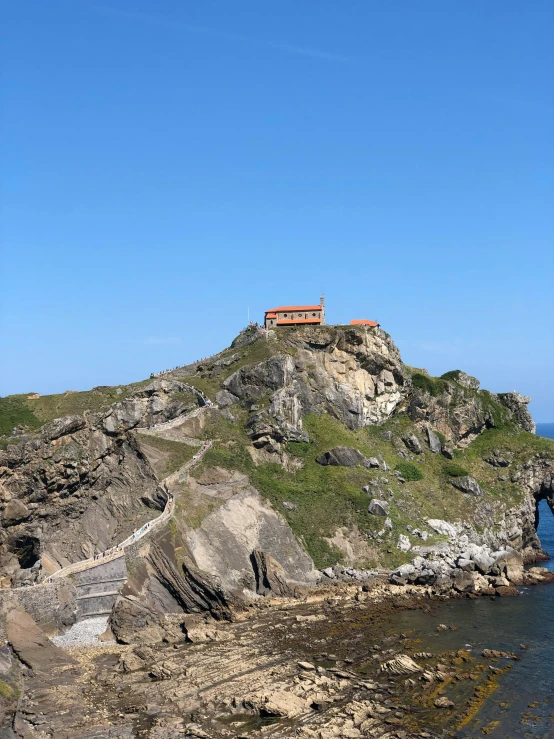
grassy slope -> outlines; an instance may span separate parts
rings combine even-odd
[[[88,391],[67,391],[66,393],[41,396],[33,399],[29,394],[13,395],[0,398],[0,445],[5,445],[6,439],[16,426],[22,426],[25,430],[32,431],[53,420],[68,415],[81,414],[85,411],[100,411],[115,403],[122,401],[130,395],[151,382],[151,378],[137,383],[118,386],[101,386]],[[193,405],[197,404],[195,393],[188,391],[173,394],[175,400]]]
[[[36,398],[28,397],[33,394],[24,394],[0,397],[0,436],[8,436],[16,426],[22,426],[27,430],[36,429],[56,418],[74,414],[80,414],[87,410],[97,411],[122,400],[143,385],[147,384],[151,380],[145,380],[141,382],[114,387],[104,386],[81,392],[69,391],[60,394],[46,395]]]
[[[139,442],[142,451],[147,456],[155,471],[158,479],[162,479],[173,473],[191,459],[198,448],[185,443],[144,434],[137,433],[136,437]]]
[[[427,452],[423,463],[416,457],[414,462],[424,475],[421,480],[400,484],[392,473],[375,470],[322,467],[314,461],[320,453],[334,446],[354,446],[368,456],[381,455],[393,470],[401,460],[392,444],[383,437],[383,430],[391,430],[396,438],[415,428],[406,415],[400,413],[382,426],[350,431],[329,416],[307,416],[303,423],[311,438],[310,444],[290,444],[288,452],[302,463],[300,471],[288,472],[275,463],[255,466],[248,451],[249,441],[244,431],[245,411],[233,406],[234,424],[215,413],[204,430],[204,437],[218,440],[201,463],[203,467],[220,466],[245,472],[257,488],[286,517],[295,533],[301,538],[318,566],[336,563],[339,555],[326,541],[340,526],[355,527],[369,536],[382,528],[383,520],[366,514],[370,497],[362,491],[362,486],[384,477],[389,480],[380,487],[393,490],[390,516],[393,523],[392,535],[380,544],[379,563],[390,567],[410,558],[395,547],[399,533],[407,534],[406,525],[425,527],[425,518],[466,519],[472,517],[475,501],[452,488],[448,472],[453,464],[442,457]],[[493,415],[499,428],[486,431],[465,450],[457,451],[454,462],[474,476],[481,484],[487,497],[511,505],[519,500],[521,494],[509,479],[509,470],[496,470],[481,460],[494,449],[514,453],[514,466],[537,452],[554,455],[554,442],[523,432],[514,432],[504,421],[502,410],[485,391],[472,391],[459,387],[460,402],[474,395],[485,404],[492,404]],[[97,388],[87,392],[56,395],[30,400],[24,395],[0,398],[0,435],[9,433],[14,426],[21,424],[31,429],[57,417],[86,410],[98,410],[124,398],[135,389],[150,381],[122,387],[119,396],[114,388]],[[185,380],[213,398],[224,380],[242,366],[261,362],[278,352],[294,353],[278,331],[276,341],[258,340],[245,347],[230,348],[221,353],[222,358],[238,353],[239,359],[215,377],[201,371]],[[145,436],[140,443],[151,446],[157,455],[157,473],[163,477],[179,467],[195,452],[193,448],[180,443]],[[429,383],[435,397],[443,390],[444,379],[428,377],[421,369],[409,368],[413,374],[424,375],[429,381],[417,380],[424,390]],[[190,500],[191,525],[198,525],[209,510],[196,510]],[[297,503],[298,511],[288,511],[282,507],[283,500]],[[505,483],[497,479],[503,473],[508,479]]]
[[[248,440],[239,423],[233,424],[222,418],[214,418],[205,431],[206,438],[218,438],[217,442],[203,460],[202,467],[222,466],[247,473],[254,486],[283,513],[294,531],[303,541],[318,567],[337,562],[337,553],[326,541],[340,526],[353,527],[370,536],[382,528],[383,519],[367,514],[370,497],[361,490],[363,486],[386,477],[389,483],[380,483],[380,488],[393,490],[390,511],[393,527],[392,535],[377,546],[381,549],[380,564],[392,566],[411,559],[395,547],[399,533],[407,534],[406,524],[430,530],[424,519],[468,520],[472,518],[475,510],[475,499],[456,490],[450,483],[448,471],[454,464],[440,455],[427,452],[423,462],[416,456],[413,462],[423,473],[422,480],[400,484],[392,473],[376,469],[327,467],[319,465],[315,460],[320,453],[334,446],[353,446],[369,456],[381,455],[392,469],[401,461],[392,443],[383,437],[383,430],[391,430],[396,437],[414,429],[410,420],[401,413],[382,426],[350,431],[329,416],[306,416],[303,427],[310,433],[311,443],[289,444],[289,453],[303,462],[302,469],[290,473],[278,464],[263,464],[256,467],[247,450]],[[538,452],[554,454],[554,442],[527,433],[493,429],[483,433],[468,449],[456,452],[455,464],[460,466],[479,481],[491,502],[500,500],[508,507],[521,500],[521,491],[509,481],[509,471],[494,469],[481,459],[495,449],[514,453],[514,465]],[[288,511],[281,506],[284,501],[295,503],[299,511]],[[498,481],[498,475],[507,476],[507,481]],[[412,539],[413,544],[422,543],[417,539]],[[375,561],[364,564],[374,565],[379,563]]]
[[[288,454],[301,460],[302,469],[290,473],[278,464],[255,465],[247,449],[249,441],[243,429],[246,412],[233,405],[236,424],[215,417],[204,431],[206,437],[218,440],[202,463],[204,467],[220,466],[245,472],[257,489],[283,513],[294,531],[303,541],[319,567],[337,562],[337,553],[326,541],[341,526],[356,527],[373,542],[371,535],[382,529],[383,520],[366,513],[370,497],[361,490],[364,485],[387,477],[388,483],[380,483],[381,489],[392,491],[390,515],[393,525],[392,535],[376,545],[380,548],[379,562],[390,567],[411,558],[395,548],[399,533],[407,534],[406,524],[427,529],[424,519],[471,520],[475,511],[475,499],[456,490],[451,484],[451,472],[467,472],[479,481],[489,499],[510,506],[521,500],[521,492],[509,481],[510,471],[495,469],[482,461],[494,449],[514,453],[514,466],[538,451],[554,455],[554,443],[528,433],[515,431],[506,422],[504,408],[494,401],[487,391],[476,391],[454,384],[455,405],[478,399],[481,404],[490,409],[497,428],[486,431],[465,450],[457,450],[454,462],[426,451],[424,463],[417,455],[412,462],[422,473],[423,479],[400,484],[392,472],[401,461],[393,444],[383,437],[383,430],[391,430],[396,439],[416,428],[405,414],[395,416],[382,426],[351,431],[329,416],[306,416],[303,427],[310,433],[311,444],[289,444]],[[314,460],[322,452],[339,445],[356,447],[368,456],[381,455],[392,469],[389,473],[375,470],[323,467]],[[186,380],[213,396],[224,378],[242,366],[261,362],[270,355],[284,350],[279,336],[276,342],[258,341],[240,350],[240,359],[216,378],[191,377]],[[427,376],[418,383],[425,390],[428,384],[434,397],[441,396],[446,385],[445,379]],[[295,503],[299,511],[288,511],[281,506],[284,501]],[[422,370],[408,368],[422,377]],[[508,481],[498,481],[500,475],[506,476]],[[413,538],[412,544],[422,543]],[[448,376],[451,384],[456,378]]]

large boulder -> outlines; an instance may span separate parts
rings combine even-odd
[[[430,451],[434,453],[441,453],[442,445],[440,439],[436,433],[432,429],[428,427],[427,432],[428,442]]]
[[[413,434],[409,434],[401,438],[408,449],[412,452],[416,454],[421,454],[423,450],[422,449],[419,439]]]
[[[441,535],[445,535],[452,539],[456,538],[457,534],[456,528],[450,523],[441,519],[428,519],[427,524],[437,533]]]
[[[400,654],[389,660],[380,664],[380,672],[390,675],[398,675],[413,674],[422,672],[423,670],[412,658],[404,654]]]
[[[366,466],[367,462],[365,457],[358,449],[347,447],[336,447],[316,457],[316,461],[322,465],[351,467],[360,466]]]
[[[4,527],[10,527],[28,519],[31,515],[31,513],[24,504],[24,503],[16,499],[12,499],[7,504],[2,514],[2,523]]]
[[[471,560],[477,569],[483,574],[489,573],[495,562],[495,558],[489,548],[485,546],[474,544],[469,544],[466,550],[460,554],[460,560]]]
[[[216,394],[215,399],[216,403],[220,408],[224,408],[237,402],[239,398],[227,390],[221,390]]]
[[[504,574],[509,581],[517,584],[521,583],[523,579],[524,569],[523,561],[520,555],[514,551],[504,551],[506,552],[495,553],[493,554],[497,555],[493,566],[493,570],[498,568],[498,574]]]
[[[474,589],[473,573],[458,568],[453,570],[451,577],[452,579],[452,587],[459,592],[469,591]]]
[[[451,479],[451,484],[457,489],[466,494],[469,494],[477,497],[483,495],[483,490],[474,478],[468,475],[469,476],[457,477]]]
[[[6,615],[6,634],[8,642],[21,661],[34,671],[50,674],[54,668],[73,665],[77,664],[66,652],[55,646],[27,612],[18,606],[8,611]]]
[[[406,535],[400,534],[398,540],[397,544],[397,548],[405,552],[409,551],[411,547],[411,543],[409,539]]]
[[[510,461],[501,456],[496,450],[493,450],[493,454],[488,457],[484,457],[484,461],[494,467],[499,467],[501,468],[510,466]]]
[[[371,515],[380,516],[387,516],[389,512],[389,503],[383,500],[376,499],[372,499],[368,507],[368,511]]]
[[[165,633],[160,621],[158,614],[134,600],[118,596],[109,620],[110,628],[118,642],[124,644],[143,644],[160,642]]]
[[[303,699],[288,691],[274,691],[266,693],[258,693],[243,700],[243,704],[247,709],[255,711],[263,716],[270,717],[274,717],[293,718],[307,711],[308,707],[306,700]]]
[[[293,595],[293,590],[287,582],[284,569],[280,563],[273,557],[269,554],[257,549],[252,552],[251,559],[256,579],[256,587],[258,595],[270,595],[284,597]]]

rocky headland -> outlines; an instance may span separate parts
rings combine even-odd
[[[448,697],[440,686],[468,679],[484,692],[497,673],[463,655],[422,656],[397,634],[387,647],[364,644],[357,659],[340,640],[361,638],[374,620],[374,640],[395,607],[426,607],[434,599],[516,595],[518,585],[546,583],[553,576],[542,567],[524,568],[545,558],[536,533],[538,503],[545,498],[554,510],[554,442],[535,436],[527,398],[514,392],[496,394],[480,389],[478,380],[456,369],[438,378],[404,364],[391,338],[380,328],[325,326],[243,331],[229,348],[214,357],[132,385],[53,396],[16,396],[0,399],[0,601],[3,645],[0,657],[0,699],[5,737],[202,736],[402,737],[442,735],[456,708],[468,712],[472,698]]]

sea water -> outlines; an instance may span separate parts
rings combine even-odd
[[[493,693],[473,719],[456,736],[465,738],[488,735],[498,739],[554,739],[554,584],[521,587],[519,597],[452,601],[437,605],[433,618],[422,612],[406,612],[400,615],[398,627],[405,631],[413,629],[422,640],[421,648],[436,652],[459,649],[469,644],[472,653],[480,655],[483,649],[495,649],[517,653],[521,660],[510,662],[512,669],[500,677],[498,689]],[[539,508],[540,513],[538,533],[543,549],[554,558],[554,518],[546,502],[542,501]],[[538,425],[537,434],[554,438],[554,424]],[[440,623],[457,627],[455,631],[437,632],[436,627]],[[554,570],[554,559],[539,565]]]

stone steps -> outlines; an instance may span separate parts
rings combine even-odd
[[[85,619],[101,616],[105,616],[110,614],[111,612],[111,608],[107,610],[105,610],[97,611],[88,613],[83,615],[80,620],[87,620]]]
[[[102,591],[76,596],[77,601],[94,598],[109,596],[114,596],[118,594],[118,589],[113,591]]]

